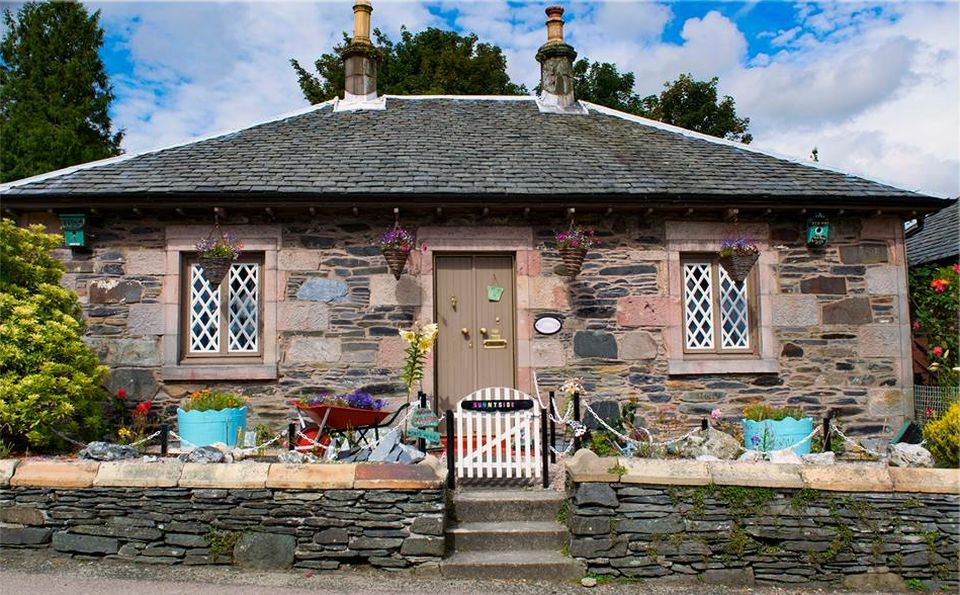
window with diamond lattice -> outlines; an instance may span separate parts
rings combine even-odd
[[[217,286],[212,286],[203,274],[203,269],[195,258],[185,259],[183,278],[188,282],[184,292],[183,339],[183,353],[186,358],[218,356],[242,356],[259,355],[261,351],[261,259],[245,254],[242,259],[234,263],[223,281]]]
[[[728,275],[725,269],[714,259],[685,258],[683,262],[684,348],[687,353],[748,353],[756,351],[756,340],[754,334],[754,312],[756,300],[753,296],[754,286],[753,273],[739,286]]]

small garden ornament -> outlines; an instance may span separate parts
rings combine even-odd
[[[227,274],[233,262],[239,258],[243,243],[231,237],[229,233],[224,233],[218,223],[214,230],[218,237],[211,235],[195,244],[198,254],[198,260],[204,276],[211,286],[215,288],[221,283]]]
[[[759,247],[747,238],[738,238],[733,240],[726,240],[721,243],[721,248],[719,252],[719,262],[733,281],[739,286],[744,281],[759,258]]]
[[[572,278],[577,276],[581,271],[583,262],[590,247],[598,246],[600,241],[595,238],[595,230],[572,224],[567,231],[555,232],[555,238],[560,256],[563,263],[564,275]]]

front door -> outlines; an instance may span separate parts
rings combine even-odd
[[[435,319],[440,327],[436,351],[436,369],[438,404],[441,411],[451,408],[467,394],[485,387],[515,387],[515,331],[514,270],[513,255],[438,255],[435,261]]]

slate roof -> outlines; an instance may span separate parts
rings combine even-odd
[[[266,199],[310,199],[408,194],[455,197],[506,195],[548,200],[562,197],[594,195],[635,201],[655,197],[767,198],[805,197],[818,202],[900,202],[904,199],[935,200],[922,195],[864,179],[775,157],[734,143],[714,139],[588,104],[588,115],[543,113],[531,97],[501,98],[410,98],[387,96],[385,111],[334,112],[330,103],[287,118],[260,124],[229,134],[135,156],[122,156],[102,165],[77,167],[0,187],[5,200],[23,204],[60,196],[73,200],[110,197],[120,201],[201,194]]]
[[[960,207],[955,203],[937,212],[927,216],[922,230],[907,238],[907,252],[909,264],[914,265],[943,261],[957,262],[960,251]]]

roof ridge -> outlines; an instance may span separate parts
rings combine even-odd
[[[814,169],[852,177],[879,184],[898,190],[905,190],[923,196],[935,196],[939,198],[949,199],[950,197],[937,195],[915,188],[904,188],[896,183],[876,177],[852,172],[843,169],[814,162],[805,161],[795,157],[767,149],[762,149],[738,142],[709,135],[633,114],[585,101],[580,102],[595,111],[658,129],[683,135],[688,137],[763,155]]]
[[[316,111],[334,103],[336,98],[323,102],[274,116],[270,118],[237,128],[226,129],[178,143],[133,153],[125,154],[94,161],[82,163],[52,171],[0,184],[0,193],[19,186],[85,170],[127,161],[142,156],[199,143],[234,134],[266,124],[281,121]]]

